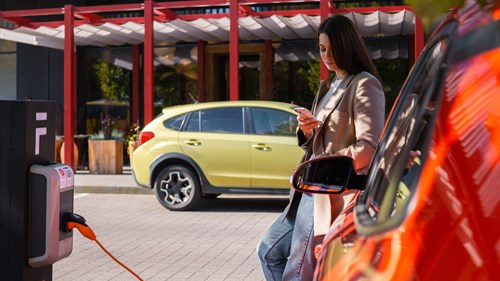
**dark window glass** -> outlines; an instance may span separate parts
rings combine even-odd
[[[199,111],[194,111],[196,112],[192,112],[188,122],[187,123],[186,127],[184,130],[184,131],[193,132],[200,132],[200,126]]]
[[[182,125],[182,123],[185,118],[186,114],[182,114],[182,115],[175,116],[170,118],[165,121],[164,122],[164,126],[167,128],[174,130],[179,131]]]
[[[363,224],[381,223],[390,219],[405,210],[410,197],[415,190],[424,160],[424,155],[417,155],[423,150],[422,143],[428,140],[432,131],[429,124],[436,112],[435,101],[442,83],[442,79],[436,79],[442,74],[445,46],[446,41],[440,41],[426,52],[423,61],[413,79],[408,79],[409,83],[402,92],[401,96],[388,123],[387,130],[381,142],[370,173],[367,193],[364,200],[365,208],[372,220]]]
[[[204,132],[227,133],[243,133],[243,117],[242,113],[243,111],[241,107],[233,107],[229,108],[209,109],[201,111],[201,131]]]
[[[255,134],[260,135],[290,136],[295,136],[297,125],[297,120],[295,115],[284,111],[272,109],[260,108],[251,108],[252,113],[253,125],[255,130]]]

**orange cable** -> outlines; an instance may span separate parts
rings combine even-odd
[[[143,279],[137,274],[116,258],[96,239],[96,236],[93,231],[89,226],[84,223],[83,224],[78,222],[68,222],[67,225],[67,229],[70,230],[77,228],[82,235],[90,240],[94,241],[100,246],[102,250],[116,262],[132,274],[139,280],[143,281]]]
[[[116,262],[132,274],[139,280],[143,281],[143,279],[137,274],[132,270],[126,266],[126,265],[121,262],[116,258],[108,251],[106,249],[97,239],[93,240],[100,246],[103,251],[107,254]]]

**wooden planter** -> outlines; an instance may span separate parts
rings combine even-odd
[[[90,174],[119,174],[123,173],[123,142],[118,140],[88,140],[89,160],[89,170]]]

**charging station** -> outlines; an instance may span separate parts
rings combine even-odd
[[[73,242],[73,232],[61,230],[64,213],[73,213],[74,183],[74,174],[72,169],[66,165],[57,163],[55,164],[41,165],[35,164],[30,167],[29,190],[29,217],[28,224],[29,228],[28,245],[28,262],[31,267],[38,267],[50,265],[63,258],[69,256],[72,250]]]
[[[61,230],[61,220],[63,212],[73,212],[73,171],[68,166],[54,163],[55,129],[55,121],[56,103],[52,101],[0,101],[0,127],[3,131],[0,137],[0,280],[34,280],[47,281],[52,280],[52,264],[58,260],[69,255],[72,249],[72,232]]]

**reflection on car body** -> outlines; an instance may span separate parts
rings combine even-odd
[[[367,175],[365,191],[359,192],[333,224],[318,251],[319,260],[315,274],[316,280],[497,280],[500,266],[500,185],[498,181],[500,175],[500,41],[492,39],[500,36],[500,8],[492,9],[491,5],[482,8],[469,1],[464,9],[453,11],[433,34],[405,83],[388,120],[382,138]],[[322,161],[336,161],[333,156]]]

